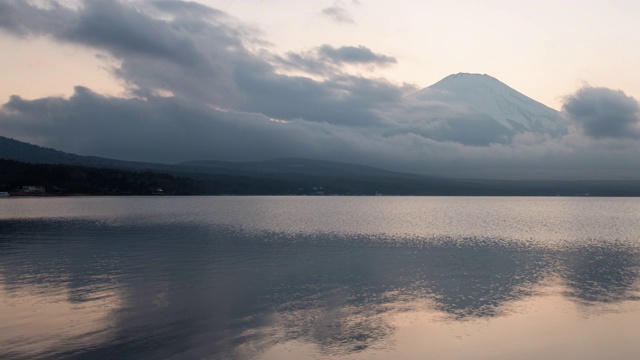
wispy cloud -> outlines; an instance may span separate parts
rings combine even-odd
[[[329,18],[333,21],[340,24],[355,24],[355,21],[351,13],[340,3],[336,2],[331,6],[322,9],[321,14]]]
[[[346,46],[335,48],[329,45],[324,45],[318,48],[318,55],[322,58],[338,64],[346,63],[367,64],[373,64],[383,66],[397,63],[397,60],[393,57],[381,54],[374,53],[372,50],[364,46]]]
[[[397,63],[396,58],[391,56],[373,52],[372,50],[364,46],[344,46],[336,48],[330,45],[326,44],[305,52],[290,52],[283,56],[275,56],[276,62],[284,67],[303,71],[312,74],[319,74],[323,75],[340,74],[344,73],[344,65],[348,65],[357,66],[361,69],[367,69],[371,70],[377,67],[386,67]]]

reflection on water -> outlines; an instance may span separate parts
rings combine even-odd
[[[150,198],[83,198],[79,199],[13,200],[0,203],[0,354],[10,358],[62,358],[95,359],[128,358],[216,359],[391,358],[630,358],[640,350],[634,335],[640,330],[638,214],[639,203],[633,199],[408,198]]]

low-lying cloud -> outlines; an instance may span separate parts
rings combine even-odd
[[[594,143],[574,132],[560,139],[537,134],[517,134],[510,143],[485,146],[470,146],[458,142],[438,140],[412,129],[399,126],[362,127],[301,120],[284,123],[261,114],[214,109],[202,103],[174,97],[158,97],[126,99],[99,95],[86,88],[78,87],[69,99],[57,97],[29,100],[14,96],[0,112],[3,133],[16,138],[76,153],[124,159],[170,163],[198,159],[219,159],[236,161],[259,160],[294,156],[366,164],[396,170],[469,177],[500,178],[591,178],[632,177],[640,162],[636,154],[640,148],[636,143],[605,140]]]

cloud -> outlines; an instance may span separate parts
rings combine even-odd
[[[567,98],[564,110],[579,129],[560,136],[510,131],[486,116],[452,104],[432,102],[417,105],[407,102],[405,95],[416,89],[410,85],[393,83],[383,79],[346,73],[344,67],[371,67],[392,65],[398,60],[363,46],[318,46],[306,52],[277,55],[266,48],[260,32],[215,9],[200,4],[177,1],[130,2],[109,0],[83,2],[81,7],[69,8],[54,2],[44,9],[19,0],[0,3],[0,29],[17,37],[47,36],[56,41],[87,47],[115,58],[112,74],[126,84],[127,97],[108,97],[79,85],[70,98],[52,97],[30,100],[15,96],[0,109],[0,135],[76,153],[142,161],[173,162],[198,159],[261,160],[291,156],[366,164],[394,170],[471,177],[572,178],[640,176],[640,146],[632,135],[637,127],[637,103],[620,92],[582,90]],[[602,114],[610,115],[603,129]],[[303,74],[284,74],[288,70],[297,70]]]
[[[264,43],[256,31],[240,23],[221,12],[199,4],[168,0],[145,3],[106,0],[102,1],[87,1],[78,9],[66,8],[57,4],[49,9],[41,9],[24,2],[11,2],[7,5],[22,25],[19,32],[23,36],[48,35],[59,41],[82,45],[108,52],[120,65],[112,69],[113,74],[126,83],[130,94],[143,98],[161,92],[223,108],[262,113],[266,116],[286,120],[302,119],[334,123],[345,122],[363,124],[381,122],[376,112],[377,102],[387,96],[389,101],[403,95],[407,87],[394,85],[385,80],[370,79],[330,72],[328,78],[321,81],[303,77],[286,76],[276,72],[281,64],[269,61],[277,57],[262,51],[250,50]],[[359,61],[388,62],[392,59],[363,47],[355,50],[369,55],[369,60],[362,56]],[[318,58],[318,67],[333,67],[338,59]],[[0,24],[6,30],[18,35],[13,19]],[[374,95],[370,102],[365,96]]]
[[[334,3],[334,5],[325,8],[321,11],[322,15],[328,17],[337,23],[342,24],[355,24],[355,21],[349,11],[343,7],[338,3]]]
[[[342,76],[346,74],[345,65],[357,67],[358,70],[373,70],[378,67],[386,67],[397,63],[397,59],[394,57],[374,52],[370,49],[364,46],[344,46],[336,48],[327,44],[325,44],[304,52],[289,52],[284,56],[274,56],[274,62],[288,70],[296,70],[313,75],[321,75],[326,77],[337,76]]]
[[[377,79],[372,80],[351,76],[336,77],[321,82],[302,77],[287,77],[259,72],[238,72],[234,78],[239,87],[243,89],[247,101],[238,107],[244,111],[255,112],[260,112],[276,118],[296,121],[300,119],[349,126],[378,126],[384,121],[379,109],[387,104],[394,103],[401,98],[403,91],[394,85],[385,81]]]
[[[14,33],[15,34],[23,34],[24,30],[18,20],[17,11],[15,4],[11,4],[7,2],[3,3],[0,3],[0,25],[6,30]]]
[[[168,27],[165,21],[152,18],[141,12],[133,11],[128,5],[114,1],[94,1],[85,3],[83,11],[75,17],[75,25],[60,35],[62,39],[108,50],[117,56],[136,56],[144,58],[160,58],[186,66],[197,66],[201,63],[206,61],[194,42],[176,27]]]
[[[35,6],[26,1],[16,0],[6,0],[0,4],[0,28],[8,32],[18,36],[25,37],[31,35],[52,35],[56,36],[73,24],[70,21],[74,13],[72,9],[63,6],[56,1],[51,1],[46,9]]]
[[[562,109],[573,122],[588,136],[595,139],[612,138],[640,138],[640,106],[637,100],[628,96],[622,91],[599,87],[584,87],[566,98]]]
[[[397,63],[397,60],[393,57],[381,54],[374,53],[372,50],[364,46],[344,46],[339,48],[335,48],[329,45],[322,45],[317,51],[320,57],[338,64],[348,63],[361,64],[375,64],[381,66]]]
[[[249,160],[296,156],[358,162],[363,159],[380,157],[394,159],[408,149],[402,143],[404,138],[412,135],[386,136],[381,134],[381,127],[369,127],[302,120],[282,123],[262,114],[227,110],[218,110],[200,102],[174,97],[149,97],[145,99],[132,98],[128,99],[103,96],[83,87],[76,87],[74,94],[69,98],[53,97],[29,100],[14,95],[1,109],[0,118],[4,135],[76,153],[142,161],[171,162],[199,159]]]
[[[216,110],[201,103],[173,97],[151,97],[143,100],[134,98],[126,99],[99,95],[84,87],[76,87],[74,94],[68,99],[57,97],[28,100],[13,96],[0,113],[0,120],[6,133],[22,138],[28,136],[40,139],[46,145],[82,154],[92,154],[122,159],[131,158],[147,161],[175,162],[190,159],[213,158],[238,160],[249,159],[257,154],[265,154],[266,158],[286,156],[292,152],[305,153],[305,148],[309,146],[318,135],[311,136],[305,132],[313,131],[313,126],[302,127],[294,123],[290,126],[272,121],[265,115]]]
[[[391,123],[385,117],[376,127],[351,124],[335,124],[300,119],[283,123],[262,114],[230,110],[215,109],[201,102],[175,97],[121,98],[104,96],[79,86],[71,98],[51,97],[28,101],[15,95],[0,111],[0,121],[4,135],[75,153],[123,159],[169,163],[199,159],[213,159],[237,161],[262,160],[291,156],[366,164],[394,170],[469,177],[504,178],[604,178],[634,176],[634,169],[640,168],[640,160],[636,155],[640,148],[636,143],[628,143],[623,147],[619,141],[610,140],[593,143],[576,133],[561,139],[528,133],[515,136],[511,142],[480,147],[434,138],[434,134],[410,124]]]
[[[169,0],[153,0],[152,2],[154,6],[167,12],[172,13],[179,13],[183,15],[187,15],[197,17],[204,15],[211,16],[226,16],[223,12],[205,5],[191,1]]]

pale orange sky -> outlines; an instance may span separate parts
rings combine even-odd
[[[122,93],[122,87],[113,77],[108,70],[109,62],[96,57],[96,50],[55,42],[47,38],[20,39],[2,35],[0,39],[0,49],[11,49],[0,57],[0,68],[4,69],[2,79],[0,83],[0,102],[5,103],[11,95],[18,95],[30,99],[49,96],[69,95],[73,93],[73,87],[77,85],[88,86],[97,92],[112,95],[118,95]]]
[[[562,96],[573,92],[586,83],[625,91],[629,95],[640,99],[640,74],[637,70],[640,58],[640,1],[580,1],[568,0],[535,2],[492,0],[480,2],[465,0],[453,2],[400,0],[392,3],[380,0],[340,1],[299,1],[285,0],[261,1],[199,0],[201,2],[224,11],[260,31],[270,50],[277,53],[306,50],[323,44],[365,46],[376,52],[396,57],[397,65],[377,70],[369,75],[385,77],[397,83],[406,82],[423,88],[452,73],[463,72],[488,73],[528,96],[557,109],[562,106]],[[0,47],[4,50],[0,62],[4,74],[0,83],[0,101],[5,102],[12,93],[28,98],[71,94],[75,85],[87,86],[97,92],[112,95],[122,94],[123,88],[108,72],[109,61],[96,56],[97,50],[59,43],[46,38],[17,38],[0,34]],[[352,18],[353,23],[337,23],[320,13],[329,6],[339,7]]]
[[[384,76],[396,81],[413,83],[421,87],[429,86],[449,74],[461,72],[488,73],[528,96],[557,109],[561,106],[563,96],[573,92],[586,83],[623,90],[629,95],[640,98],[640,74],[637,70],[640,59],[640,2],[629,0],[550,0],[532,1],[495,0],[423,1],[404,0],[316,1],[312,2],[284,0],[262,1],[198,0],[224,11],[260,28],[277,49],[297,51],[325,43],[335,45],[364,45],[375,51],[397,57],[398,64],[381,72]],[[343,8],[352,16],[354,24],[335,24],[317,14],[324,8],[333,5]]]

